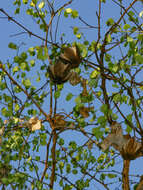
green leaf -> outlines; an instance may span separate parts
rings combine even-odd
[[[17,72],[18,70],[19,72],[19,68],[20,67],[17,66],[13,67],[13,73]]]
[[[66,172],[69,173],[71,172],[71,166],[72,165],[68,164],[66,166]]]
[[[21,62],[20,61],[20,60],[19,56],[15,56],[14,58],[14,62],[17,63]]]
[[[57,90],[60,91],[63,89],[64,85],[63,84],[59,84],[58,86],[57,84]]]
[[[30,155],[26,162],[29,163],[32,159],[32,157]]]
[[[79,29],[78,27],[73,27],[73,33],[76,35],[78,33]]]
[[[34,12],[32,8],[26,10],[27,15],[34,15]]]
[[[45,4],[45,2],[43,1],[41,2],[40,2],[38,6],[39,8],[40,9],[44,8]]]
[[[22,82],[25,87],[25,88],[29,88],[31,85],[31,83],[29,79],[25,79],[24,81],[24,78]]]
[[[81,37],[81,33],[77,33],[79,34],[76,34],[76,36],[79,40]]]
[[[97,78],[100,73],[99,70],[98,71],[97,69],[93,71],[90,76],[91,79]]]
[[[37,3],[37,0],[32,0],[30,3],[31,8],[32,7],[35,7]]]
[[[104,104],[100,107],[100,111],[105,114],[107,114],[109,110],[108,111],[108,106],[105,104]]]
[[[83,44],[79,43],[77,44],[79,49],[80,49],[80,51],[82,58],[85,58],[87,56],[88,52],[86,43],[88,43],[88,41],[84,41],[86,42]],[[78,71],[77,69],[77,72],[80,72],[80,70]],[[79,69],[79,68],[78,67],[78,69]]]
[[[118,118],[118,115],[113,113],[112,115],[112,119],[115,120],[119,119]]]
[[[132,37],[128,36],[127,38],[127,42],[133,42],[134,41]]]
[[[132,128],[131,127],[127,125],[126,130],[126,131],[128,134],[132,132]]]
[[[73,18],[77,18],[78,16],[78,12],[75,10],[73,10],[71,14],[72,19]]]
[[[16,113],[20,108],[19,104],[15,104],[15,109],[14,109]]]
[[[44,146],[47,144],[47,135],[43,133],[41,134],[40,135],[40,143],[43,147]]]
[[[105,61],[107,62],[111,61],[111,55],[106,53],[105,56]]]
[[[1,180],[2,183],[6,185],[10,184],[9,183],[8,178],[2,177]]]
[[[72,13],[72,9],[71,8],[67,8],[66,10],[65,8],[65,12],[69,14]]]
[[[127,30],[131,27],[130,26],[129,24],[125,24],[123,27],[123,29]]]
[[[69,14],[65,11],[64,13],[64,17],[66,17],[67,18]]]
[[[107,36],[107,39],[106,39],[109,44],[112,40],[111,35],[109,33]]]
[[[71,141],[69,144],[69,149],[73,148],[71,149],[75,150],[77,147],[77,145],[75,141]]]
[[[7,88],[7,86],[5,82],[4,83],[0,83],[0,89],[3,90]]]
[[[23,4],[27,4],[28,2],[28,0],[23,0]]]
[[[85,58],[87,56],[88,52],[85,46],[83,46],[82,49],[82,57]]]
[[[65,139],[61,138],[59,140],[59,145],[62,146],[64,145],[64,140]]]
[[[8,47],[12,49],[17,50],[17,45],[11,42],[12,43],[9,43]]]
[[[39,49],[38,47],[37,53],[38,51],[37,56],[37,58],[44,61],[45,60],[49,57],[47,56],[48,54],[48,48],[46,47],[40,47]]]
[[[93,40],[91,43],[90,48],[91,51],[94,52],[95,52],[96,43],[97,42]]]
[[[98,78],[95,78],[91,79],[88,83],[89,86],[92,87],[97,88],[98,84]],[[97,96],[97,91],[96,94]]]
[[[142,10],[139,14],[140,19],[142,16],[143,18],[143,12]]]
[[[81,104],[81,98],[79,96],[75,98],[75,103],[77,104]]]
[[[104,128],[105,123],[106,125],[107,120],[105,116],[100,116],[99,118],[98,116],[97,122],[100,123]]]
[[[85,40],[84,43],[85,46],[88,46],[89,45],[89,41]]]
[[[19,14],[20,10],[19,6],[17,9],[16,7],[15,14]]]
[[[76,169],[73,169],[72,172],[75,176],[78,172]]]
[[[143,64],[143,56],[137,53],[136,52],[135,57],[136,61],[140,64]]]
[[[70,93],[66,96],[66,101],[70,101],[72,99],[73,95],[74,94]]]
[[[24,72],[26,70],[27,64],[26,62],[22,62],[20,65],[20,67]]]
[[[58,99],[60,97],[61,93],[60,91],[56,91],[54,95],[55,99]]]
[[[119,88],[119,85],[115,83],[111,85],[113,86],[111,87],[118,88]]]
[[[26,52],[22,52],[20,56],[22,59],[22,61],[25,61],[27,58],[28,57]]]
[[[107,176],[111,179],[112,179],[116,177],[118,176],[115,174],[109,174],[111,173],[107,174]]]
[[[106,174],[102,173],[100,176],[100,180],[104,181],[106,176]]]
[[[61,161],[59,164],[60,169],[63,169],[64,167],[64,163]]]
[[[117,64],[113,64],[112,70],[115,74],[118,70],[118,65]]]
[[[16,93],[20,93],[21,91],[21,89],[17,86],[14,87],[14,92]]]
[[[92,132],[97,139],[98,141],[103,135],[103,133],[99,127],[95,128],[94,129],[93,127]]]
[[[30,47],[28,50],[29,54],[32,56],[36,55],[35,54],[35,48],[34,47]]]
[[[114,24],[114,20],[111,18],[109,18],[106,23],[108,27],[109,26],[110,26]]]
[[[29,61],[32,68],[33,67],[35,66],[35,60],[31,60]]]
[[[3,94],[3,99],[4,97],[5,102],[8,102],[12,100],[12,97],[5,94]]]
[[[9,111],[8,111],[5,107],[1,109],[1,112],[3,116],[8,117],[11,115]]]
[[[117,103],[121,101],[121,95],[122,94],[118,93],[114,95],[113,98],[114,102]]]

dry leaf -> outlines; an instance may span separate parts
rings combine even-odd
[[[3,126],[0,130],[0,136],[3,136],[5,128],[5,126]]]
[[[91,150],[93,146],[94,142],[91,140],[89,140],[87,144],[89,150]]]
[[[71,75],[69,81],[72,86],[74,86],[80,83],[81,81],[80,76],[75,72],[71,72]]]
[[[67,122],[64,120],[64,116],[62,115],[56,114],[54,118],[54,127],[57,128],[64,128]]]
[[[95,108],[93,107],[86,107],[82,106],[81,108],[80,106],[80,114],[85,118],[89,117],[89,112]]]
[[[80,107],[80,114],[85,118],[89,117],[89,108],[82,106],[84,107]]]
[[[41,129],[41,119],[40,121],[37,117],[33,117],[29,119],[28,123],[32,131],[33,131]]]

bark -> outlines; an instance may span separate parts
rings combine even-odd
[[[130,160],[124,160],[123,166],[122,179],[123,184],[122,185],[122,189],[125,190],[130,190],[129,181],[129,172]]]

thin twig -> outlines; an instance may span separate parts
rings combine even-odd
[[[49,148],[51,141],[52,137],[52,133],[49,140],[49,142],[47,144],[47,149],[46,156],[45,167],[40,181],[42,183],[45,176],[46,172],[48,168],[48,162],[49,152]]]
[[[1,12],[5,15],[7,16],[8,20],[11,20],[12,21],[19,26],[25,31],[30,35],[28,36],[33,36],[37,38],[42,40],[43,41],[47,41],[42,37],[37,35],[38,34],[35,34],[28,29],[24,26],[11,17],[10,15],[1,8],[0,7],[0,12]],[[47,42],[50,44],[54,44],[52,42],[48,41]]]
[[[0,69],[2,69],[13,83],[14,84],[17,86],[18,86],[19,90],[20,88],[28,98],[31,99],[32,102],[34,103],[41,113],[43,113],[43,114],[47,119],[48,116],[46,112],[44,112],[44,111],[39,105],[31,96],[27,91],[26,89],[25,91],[25,89],[21,87],[22,86],[18,84],[11,75],[7,72],[5,68],[4,68],[2,63],[0,63]]]
[[[99,28],[91,25],[90,25],[79,16],[80,17],[78,17],[80,21],[90,28],[98,29]]]
[[[49,185],[51,189],[53,189],[55,177],[56,162],[56,149],[57,137],[58,137],[55,130],[53,132],[53,144],[51,152],[52,152],[52,171],[50,179],[50,184]]]

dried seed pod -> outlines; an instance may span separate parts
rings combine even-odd
[[[78,67],[81,62],[80,54],[79,50],[77,46],[72,46],[74,47],[69,47],[62,49],[65,51],[60,55],[60,59],[64,62],[66,62],[70,64],[71,65],[71,69],[76,68]]]
[[[77,46],[72,46],[74,47],[68,47],[63,49],[63,54],[62,52],[55,64],[49,66],[48,68],[49,76],[51,80],[52,81],[57,84],[61,84],[68,81],[70,78],[72,74],[71,71],[71,69],[78,67],[81,61],[78,48]]]
[[[67,81],[67,79],[68,81],[71,75],[70,69],[70,65],[68,64],[64,64],[63,62],[59,61],[57,61],[54,65],[50,65],[48,68],[49,74],[49,76],[51,80],[52,81],[57,84],[61,84]]]

